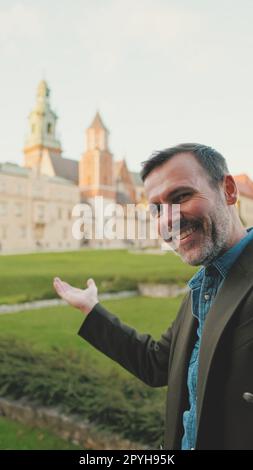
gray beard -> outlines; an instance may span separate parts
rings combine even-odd
[[[222,205],[220,199],[215,211],[215,215],[211,219],[212,225],[211,229],[211,233],[206,236],[205,243],[198,258],[188,261],[187,258],[187,254],[185,257],[179,254],[184,262],[193,266],[197,266],[201,265],[206,266],[214,261],[218,257],[226,251],[228,247],[228,241],[230,233],[231,225],[231,219],[227,208]]]

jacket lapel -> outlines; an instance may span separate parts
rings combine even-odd
[[[179,329],[178,336],[176,340],[172,358],[170,362],[169,371],[169,376],[167,402],[167,408],[166,417],[169,417],[165,427],[165,438],[166,448],[171,449],[180,449],[183,429],[182,414],[188,406],[187,379],[187,373],[191,352],[197,337],[196,336],[196,328],[197,322],[195,318],[192,314],[191,305],[191,293],[189,292],[185,305],[182,307],[183,311],[182,323]]]
[[[230,320],[241,301],[253,284],[253,277],[250,273],[253,256],[253,244],[251,241],[247,246],[233,266],[218,293],[215,301],[207,315],[205,322],[201,343],[199,362],[199,367],[197,391],[197,428],[198,428],[200,420],[208,377],[213,357],[219,341],[223,333],[226,326]]]

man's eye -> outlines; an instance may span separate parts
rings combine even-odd
[[[173,203],[178,203],[182,202],[190,197],[191,194],[189,193],[185,193],[180,195],[179,195],[175,197]]]

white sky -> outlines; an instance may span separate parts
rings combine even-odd
[[[129,0],[13,0],[0,0],[0,126],[1,130],[0,147],[0,161],[23,162],[22,149],[27,128],[27,117],[34,104],[37,85],[45,77],[51,90],[51,104],[59,116],[58,129],[66,158],[79,159],[84,149],[84,132],[98,108],[106,126],[111,130],[110,147],[116,159],[125,156],[131,170],[139,170],[141,161],[145,159],[155,150],[186,141],[204,143],[214,147],[226,157],[232,173],[247,173],[253,178],[252,156],[253,96],[253,0]]]

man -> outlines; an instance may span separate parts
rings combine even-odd
[[[57,278],[54,282],[55,289],[62,298],[88,315],[79,331],[81,336],[143,381],[153,387],[168,386],[164,449],[253,449],[253,230],[244,228],[236,211],[237,191],[235,181],[229,173],[225,159],[215,149],[199,144],[183,144],[154,154],[143,165],[142,176],[149,203],[156,207],[159,220],[159,231],[169,245],[173,243],[172,204],[180,204],[180,243],[175,249],[178,255],[188,264],[202,266],[189,283],[190,288],[171,327],[156,342],[150,335],[139,334],[103,308],[98,302],[96,285],[92,279],[88,280],[88,288],[84,290],[74,288]]]

